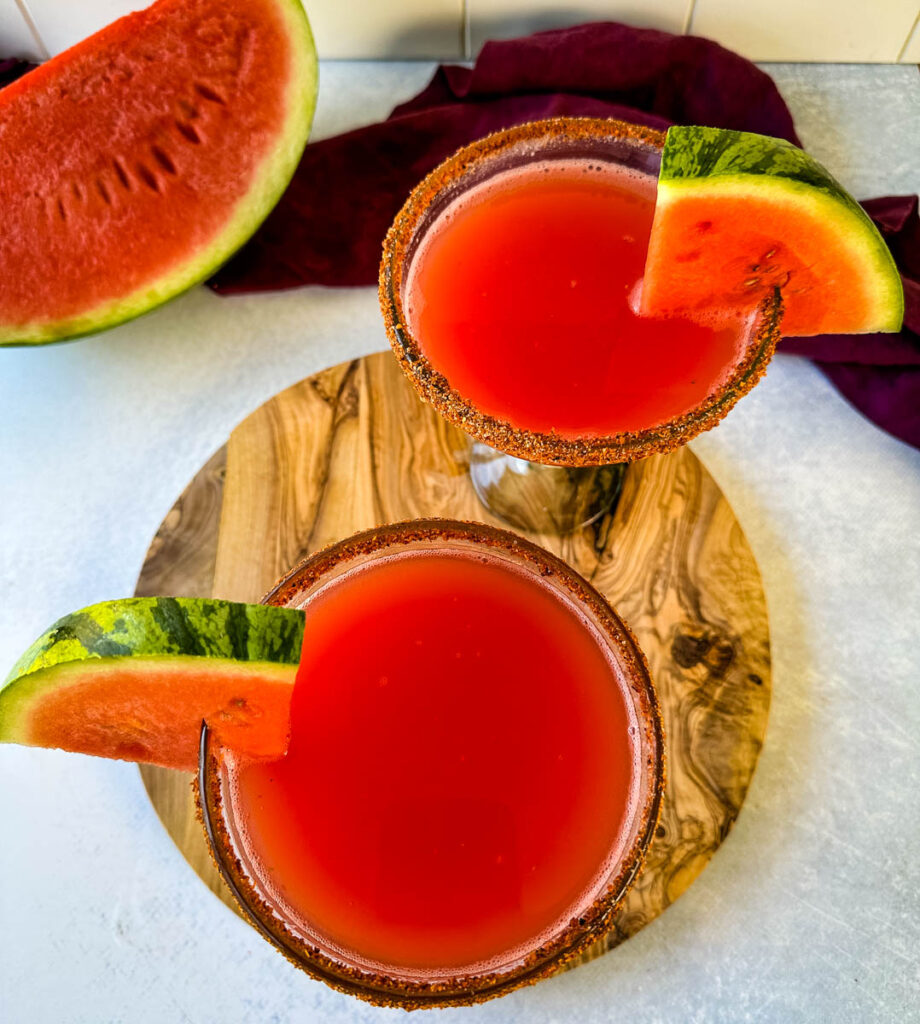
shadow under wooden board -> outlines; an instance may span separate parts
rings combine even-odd
[[[694,454],[685,448],[629,466],[616,507],[592,526],[562,539],[531,532],[530,538],[563,557],[604,594],[634,630],[648,658],[662,704],[668,757],[668,780],[661,819],[643,871],[616,916],[614,929],[575,963],[593,959],[640,930],[675,900],[696,878],[726,836],[742,805],[763,741],[770,699],[769,633],[762,583],[753,555],[725,497]],[[253,602],[303,556],[363,528],[416,517],[438,516],[498,523],[478,502],[465,469],[467,438],[419,401],[389,352],[332,367],[280,393],[242,422],[181,495],[152,542],[136,590],[137,595],[208,596]],[[165,827],[200,878],[232,908],[234,903],[212,865],[194,809],[189,775],[146,766],[140,768],[147,791]]]

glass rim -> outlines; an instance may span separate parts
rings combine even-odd
[[[492,133],[461,148],[426,176],[410,194],[385,236],[379,275],[379,301],[389,343],[401,367],[420,397],[451,423],[477,439],[506,454],[544,464],[576,467],[634,461],[653,455],[673,451],[697,435],[715,426],[764,374],[780,337],[782,301],[778,288],[762,300],[753,315],[744,354],[725,381],[693,409],[654,427],[605,435],[568,438],[554,433],[529,430],[483,412],[449,384],[449,379],[433,366],[409,327],[402,292],[419,228],[426,228],[425,219],[436,202],[466,176],[483,169],[523,143],[539,143],[559,145],[616,141],[659,152],[663,149],[666,132],[612,118],[558,117],[526,123]]]
[[[224,807],[223,763],[219,741],[203,722],[195,790],[196,805],[213,861],[244,916],[291,963],[334,988],[373,1003],[407,1009],[475,1004],[498,996],[548,976],[608,932],[612,918],[640,870],[659,821],[665,782],[665,754],[661,709],[644,654],[630,629],[600,593],[564,561],[518,535],[483,524],[439,519],[426,519],[390,524],[356,534],[304,559],[281,579],[262,600],[265,604],[284,605],[294,595],[310,597],[339,573],[345,574],[372,558],[414,545],[418,549],[440,542],[488,547],[495,554],[539,574],[545,585],[559,584],[601,635],[598,642],[606,642],[621,673],[626,701],[634,708],[639,732],[639,792],[622,851],[598,883],[591,905],[542,944],[496,969],[471,972],[458,967],[456,974],[414,978],[351,964],[296,933],[279,916],[271,897],[241,862]]]

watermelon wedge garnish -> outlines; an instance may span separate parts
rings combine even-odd
[[[301,610],[206,599],[176,598],[135,598],[102,603],[65,616],[35,641],[19,660],[0,690],[0,741],[54,748],[193,771],[197,768],[201,723],[205,720],[224,743],[251,757],[280,757],[286,752],[289,735],[290,702],[301,653],[305,616]]]
[[[309,133],[317,90],[317,66],[312,36],[300,0],[160,0],[149,8],[120,19],[0,91],[0,194],[4,206],[0,240],[0,344],[31,344],[59,340],[98,331],[142,314],[206,278],[251,236],[279,199],[296,168]]]
[[[683,314],[715,310],[752,308],[777,287],[785,305],[781,330],[784,336],[807,336],[829,333],[895,332],[901,329],[904,309],[903,290],[894,260],[879,232],[859,205],[815,159],[786,141],[753,134],[706,127],[675,126],[667,131],[641,298],[642,312],[649,315]]]

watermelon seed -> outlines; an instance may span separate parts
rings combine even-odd
[[[155,159],[166,172],[172,175],[176,175],[177,171],[175,165],[167,153],[157,145],[152,146],[152,153]]]
[[[126,190],[131,191],[132,189],[131,183],[126,170],[120,161],[116,158],[113,162],[114,168],[122,185]]]
[[[759,277],[754,277],[749,279],[744,282],[744,287],[749,288],[756,286],[759,282]]]
[[[194,88],[199,95],[208,100],[222,105],[226,105],[226,100],[210,87],[203,83],[195,83]]]
[[[194,144],[200,144],[201,139],[194,126],[177,120],[175,123],[178,130],[188,141]]]
[[[111,197],[105,185],[101,180],[97,178],[95,183],[98,191],[104,202],[109,205],[112,205]]]
[[[72,191],[76,199],[82,201],[84,197],[82,190],[77,182],[72,182]]]
[[[142,163],[138,163],[136,168],[139,176],[148,187],[153,191],[159,193],[161,192],[160,183],[153,173]]]
[[[67,214],[65,208],[61,199],[57,199],[57,207],[59,215],[61,220],[65,222],[67,221]]]

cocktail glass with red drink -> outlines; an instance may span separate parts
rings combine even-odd
[[[284,759],[270,762],[240,758],[204,731],[199,783],[200,805],[215,860],[247,916],[291,961],[335,987],[378,1003],[415,1007],[479,1002],[545,976],[602,935],[640,866],[657,823],[663,786],[663,745],[657,698],[635,638],[602,597],[561,560],[513,534],[479,525],[432,519],[381,527],[335,545],[297,567],[268,594],[267,603],[303,608],[306,618],[302,659],[292,701],[290,747]]]
[[[459,151],[431,173],[412,193],[386,236],[379,291],[389,340],[404,371],[423,399],[474,439],[469,458],[473,483],[485,506],[510,523],[562,534],[602,514],[616,496],[625,463],[671,450],[716,424],[763,373],[777,341],[781,309],[779,295],[770,295],[756,311],[709,311],[705,319],[638,316],[638,301],[652,221],[664,133],[614,120],[558,117],[493,134]]]

